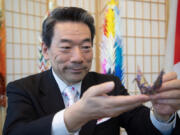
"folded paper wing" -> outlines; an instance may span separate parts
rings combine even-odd
[[[161,71],[153,85],[149,85],[147,81],[141,71],[139,67],[137,73],[137,74],[135,79],[134,79],[137,83],[137,85],[140,90],[142,94],[148,94],[148,95],[156,93],[157,89],[159,89],[161,87],[162,83],[162,78],[164,74],[164,70],[161,70]]]

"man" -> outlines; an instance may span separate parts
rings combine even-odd
[[[93,54],[92,50],[94,35],[95,34],[94,21],[91,15],[81,8],[70,7],[68,8],[57,8],[47,17],[43,23],[42,38],[43,42],[42,46],[43,54],[46,59],[50,60],[52,67],[51,69],[42,73],[34,75],[9,83],[7,87],[8,104],[7,115],[3,131],[4,135],[67,135],[71,134],[80,135],[119,135],[119,127],[124,127],[129,135],[148,135],[173,134],[175,135],[180,134],[180,120],[176,112],[180,107],[180,80],[176,80],[176,73],[170,73],[163,76],[163,84],[156,94],[151,96],[145,95],[141,95],[129,96],[126,89],[122,85],[119,79],[111,75],[103,75],[93,72],[89,72],[91,66]],[[153,107],[152,111],[140,104],[150,100],[153,101]],[[71,92],[75,92],[77,93],[72,96]],[[66,89],[72,85],[72,89]],[[74,101],[70,100],[73,96]]]

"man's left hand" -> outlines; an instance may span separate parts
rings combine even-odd
[[[151,96],[153,107],[154,114],[157,119],[161,121],[167,121],[173,113],[180,109],[180,80],[177,80],[177,74],[174,72],[170,72],[172,73],[165,74],[163,77],[163,83],[161,87],[157,92],[157,93]]]

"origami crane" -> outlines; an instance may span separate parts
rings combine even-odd
[[[158,76],[156,80],[153,85],[148,84],[147,80],[146,80],[141,71],[139,67],[137,73],[137,74],[135,79],[134,79],[137,83],[137,85],[140,90],[142,94],[146,94],[150,95],[156,93],[157,89],[159,89],[162,85],[162,78],[164,73],[164,69],[163,71],[162,69]]]

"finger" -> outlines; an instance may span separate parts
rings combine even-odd
[[[165,104],[161,104],[155,103],[157,104],[153,104],[153,108],[155,112],[159,113],[161,115],[170,115],[174,113],[174,111],[175,113],[177,109],[174,107],[170,105]]]
[[[136,103],[123,106],[116,107],[112,110],[115,112],[118,112],[115,114],[117,114],[121,113],[126,112],[135,108],[143,104],[139,102],[140,103]]]
[[[121,106],[132,105],[132,106],[136,104],[141,104],[145,102],[150,100],[150,97],[147,95],[132,95],[134,96],[130,95],[132,96],[114,96],[110,97],[113,98],[109,101],[110,103],[110,104],[114,105],[116,107]]]
[[[159,91],[164,91],[172,89],[180,89],[180,80],[171,80],[164,82],[161,87],[158,91],[161,92]]]
[[[180,108],[180,99],[160,99],[155,102],[158,104],[164,104],[174,106],[179,106]]]
[[[171,90],[162,92],[152,95],[150,95],[150,97],[152,100],[163,99],[180,99],[180,90],[174,89]]]
[[[168,73],[163,75],[163,82],[165,82],[175,79],[177,79],[177,75],[176,72],[170,72]]]
[[[107,82],[97,85],[90,87],[90,89],[88,89],[88,96],[93,96],[91,97],[95,96],[98,96],[103,95],[113,90],[114,86],[114,82],[112,80],[111,82]]]

